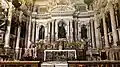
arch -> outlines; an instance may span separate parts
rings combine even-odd
[[[39,39],[44,39],[45,35],[44,36],[45,32],[45,28],[42,24],[40,27],[39,34]]]
[[[62,19],[60,22],[59,20],[58,27],[58,38],[66,38],[66,32],[65,27],[66,25]]]
[[[87,39],[87,29],[85,24],[84,23],[81,27],[81,38],[83,39]]]

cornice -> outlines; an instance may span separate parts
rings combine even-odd
[[[49,13],[40,13],[36,15],[36,18],[41,19],[46,19],[51,18],[51,14]]]
[[[79,13],[78,17],[81,18],[85,17],[86,18],[93,16],[94,16],[94,11],[90,11],[86,12],[83,12]]]
[[[59,12],[51,12],[51,16],[72,16],[74,12],[75,11],[68,11],[62,12],[63,11]]]

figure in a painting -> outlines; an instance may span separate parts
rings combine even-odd
[[[39,31],[39,39],[44,39],[44,35],[45,31],[44,26],[41,26],[40,30]]]
[[[61,38],[66,38],[66,33],[65,28],[65,24],[61,21],[58,25],[58,37]]]
[[[87,37],[87,29],[85,25],[83,24],[81,28],[81,37],[82,39],[86,39]]]

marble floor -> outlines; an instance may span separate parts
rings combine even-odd
[[[46,61],[48,62],[43,62],[41,65],[41,67],[68,67],[68,65],[67,61]]]

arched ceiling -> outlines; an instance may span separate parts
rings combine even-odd
[[[58,5],[62,5],[71,6],[75,8],[76,9],[81,8],[81,4],[83,6],[84,5],[85,6],[84,0],[36,0],[35,5],[39,5],[38,9],[40,10],[41,8],[42,12],[48,12],[48,10]],[[84,6],[83,8],[85,8]],[[42,10],[43,9],[45,10]]]

